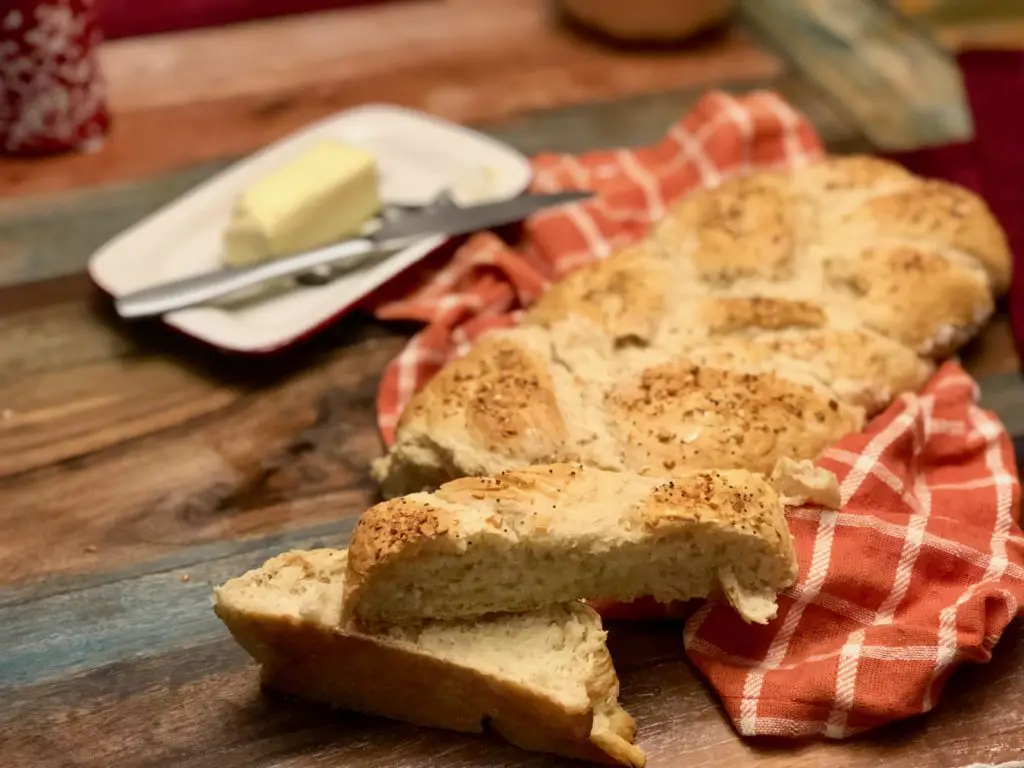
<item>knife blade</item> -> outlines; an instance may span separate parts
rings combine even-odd
[[[240,268],[227,268],[162,284],[123,295],[115,300],[115,310],[124,320],[152,317],[202,304],[272,280],[298,275],[319,267],[329,266],[335,272],[356,268],[372,255],[399,251],[424,237],[438,235],[455,236],[517,221],[546,208],[585,200],[593,195],[588,190],[545,194],[528,194],[504,201],[464,207],[442,207],[428,212],[408,214],[393,222],[385,222],[372,234],[343,241],[315,250]]]
[[[450,205],[427,211],[413,212],[384,223],[372,236],[376,240],[400,239],[425,234],[445,233],[450,236],[487,229],[497,225],[521,220],[543,208],[581,201],[591,196],[592,192],[570,191],[540,195],[524,195],[508,200],[465,207]]]

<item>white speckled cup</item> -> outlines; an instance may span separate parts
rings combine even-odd
[[[99,147],[109,126],[104,84],[97,59],[100,37],[94,0],[11,0],[0,5],[0,153],[11,155],[41,155],[72,151],[89,151]]]

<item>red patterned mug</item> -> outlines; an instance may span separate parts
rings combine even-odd
[[[75,150],[89,150],[98,146],[109,125],[104,84],[97,60],[100,33],[96,18],[95,0],[9,0],[0,4],[0,152],[12,155],[39,155]]]

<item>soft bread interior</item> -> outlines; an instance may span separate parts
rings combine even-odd
[[[579,598],[624,601],[646,596],[664,602],[709,596],[722,590],[745,620],[764,623],[774,617],[774,596],[795,578],[795,560],[779,494],[764,477],[743,471],[697,472],[668,481],[571,465],[549,465],[505,473],[495,478],[466,478],[447,484],[434,494],[415,494],[381,504],[364,514],[353,536],[352,585],[346,594],[345,618],[354,617],[366,626],[404,624],[421,618],[450,619],[526,610]],[[801,487],[816,483],[826,490],[835,487],[834,475],[798,462],[780,477],[803,476]]]
[[[429,622],[406,628],[395,627],[376,637],[339,628],[348,555],[347,550],[324,549],[288,552],[270,560],[264,566],[232,580],[215,590],[214,608],[249,654],[267,667],[300,662],[289,639],[308,629],[370,640],[385,650],[399,650],[427,657],[484,676],[496,685],[524,688],[551,701],[566,712],[594,714],[590,740],[624,764],[643,765],[643,752],[631,743],[634,727],[631,719],[617,704],[618,685],[599,616],[584,604],[572,602],[522,614],[497,616],[475,622]],[[345,705],[345,692],[337,691],[330,704]],[[252,633],[252,625],[274,627],[273,633]],[[287,647],[290,658],[282,658],[281,647]]]
[[[362,596],[376,607],[370,622],[408,621],[412,617],[468,617],[528,609],[552,599],[565,600],[570,595],[586,595],[595,600],[629,601],[646,595],[662,602],[708,597],[724,587],[719,575],[722,570],[730,571],[728,598],[746,620],[764,624],[774,617],[774,595],[793,580],[788,562],[776,557],[767,543],[752,536],[695,524],[688,535],[662,541],[622,540],[611,545],[597,536],[582,537],[568,551],[562,543],[549,540],[524,542],[501,530],[479,529],[464,536],[465,552],[456,559],[429,558],[390,567],[380,574]],[[773,608],[745,611],[746,601],[733,599],[733,595],[761,595]]]
[[[541,690],[570,709],[589,706],[587,683],[606,659],[605,635],[598,615],[579,603],[571,603],[521,615],[495,616],[481,622],[433,622],[411,627],[391,627],[381,640],[514,681]],[[339,626],[348,550],[326,549],[283,554],[261,568],[229,582],[216,591],[217,602],[239,611],[302,622],[334,631]]]

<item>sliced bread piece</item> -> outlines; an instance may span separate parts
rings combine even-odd
[[[804,476],[799,486],[823,501],[836,499],[834,475],[805,462],[792,462],[776,480],[742,470],[689,472],[667,480],[565,464],[543,465],[505,472],[493,478],[464,478],[447,483],[433,493],[417,493],[384,502],[363,513],[351,540],[343,619],[366,627],[524,611],[579,598],[625,600],[648,596],[662,602],[704,597],[723,589],[733,606],[747,621],[766,623],[776,614],[775,595],[794,581],[797,565],[781,497],[773,484],[795,470],[824,478],[819,491]]]
[[[501,616],[478,622],[433,622],[372,636],[338,628],[348,559],[346,550],[322,550],[288,552],[215,590],[214,609],[243,648],[260,664],[263,683],[268,687],[344,708],[421,725],[471,733],[489,728],[521,748],[613,764],[643,766],[643,751],[632,743],[636,724],[617,702],[619,686],[598,614],[578,601],[519,615]]]

